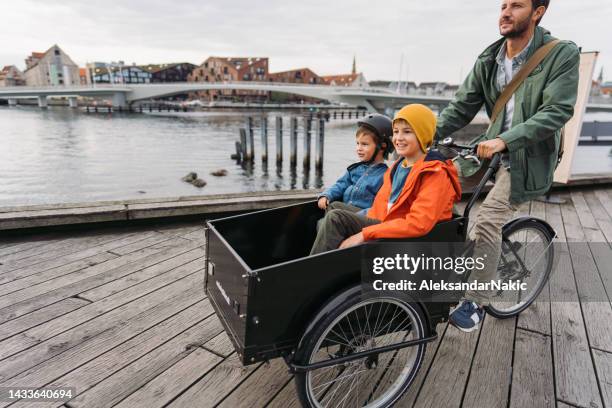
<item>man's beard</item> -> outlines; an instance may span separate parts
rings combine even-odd
[[[512,29],[512,30],[505,34],[501,34],[506,38],[517,38],[522,36],[529,28],[529,27],[533,13],[530,14],[530,15],[523,20],[516,23]]]

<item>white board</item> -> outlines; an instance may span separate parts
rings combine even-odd
[[[555,172],[554,177],[554,182],[563,184],[567,184],[571,177],[571,173],[572,165],[581,132],[584,115],[591,90],[593,74],[598,54],[598,52],[586,52],[581,54],[580,59],[580,72],[576,106],[575,104],[574,115],[565,126],[564,152],[562,160]]]

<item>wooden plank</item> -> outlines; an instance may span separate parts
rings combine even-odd
[[[197,382],[190,387],[182,394],[168,405],[168,407],[177,408],[177,407],[192,408],[201,405],[204,400],[208,406],[215,406],[232,390],[250,376],[261,365],[252,365],[243,367],[236,353],[233,354],[227,358]],[[76,405],[75,408],[80,408]]]
[[[582,193],[590,211],[594,218],[598,221],[605,220],[605,221],[610,220],[610,216],[605,209],[601,204],[596,194],[596,189],[592,190],[589,190]]]
[[[592,350],[594,360],[598,376],[599,384],[604,402],[604,406],[608,407],[612,407],[612,354],[597,350]]]
[[[182,236],[183,238],[187,239],[200,243],[205,244],[205,231],[203,226],[202,226],[197,229],[187,234]]]
[[[547,335],[551,335],[550,320],[550,305],[549,284],[547,283],[538,297],[531,306],[520,314],[518,318],[517,326],[529,330],[538,332]],[[544,220],[546,217],[546,207],[544,203],[537,201],[532,201],[531,205],[530,214],[532,216]]]
[[[137,390],[114,407],[120,408],[130,408],[134,407],[161,408],[171,401],[185,389],[198,380],[204,374],[209,371],[220,362],[223,358],[201,348],[198,348],[161,374]],[[265,392],[265,390],[257,390],[257,394]]]
[[[2,258],[21,252],[29,250],[66,239],[65,234],[52,233],[47,234],[32,236],[27,235],[16,237],[5,238],[3,245],[0,249],[0,263]]]
[[[30,286],[1,297],[0,298],[0,309],[36,296],[74,283],[89,277],[92,274],[93,266],[84,270],[74,272],[54,278],[36,285]],[[110,263],[99,264],[98,266],[103,266]],[[192,244],[188,241],[184,240],[184,242]]]
[[[608,216],[612,218],[612,195],[608,194],[607,190],[601,189],[595,189],[594,192],[595,195],[598,199],[600,204],[604,209],[607,212]]]
[[[301,408],[302,406],[297,395],[297,393],[294,381],[291,379],[272,400],[265,408]],[[397,407],[406,407],[410,406],[399,402],[394,405]]]
[[[204,221],[195,223],[194,222],[175,224],[169,224],[161,226],[155,227],[155,230],[166,235],[174,237],[182,237],[195,231],[203,227]]]
[[[129,219],[143,219],[165,217],[171,217],[201,214],[212,214],[222,212],[243,211],[258,210],[299,203],[310,201],[315,199],[318,193],[309,191],[304,193],[295,193],[290,196],[284,195],[261,195],[213,199],[209,198],[196,200],[163,203],[127,204]]]
[[[491,408],[497,407],[506,408],[512,372],[512,354],[516,323],[515,319],[498,320],[488,316],[484,321],[475,355],[471,367],[469,379],[463,401],[463,407],[481,407],[485,406]]]
[[[0,213],[0,230],[5,230],[63,225],[113,221],[124,221],[128,219],[128,214],[126,206],[122,205],[110,205],[108,206],[103,206],[83,208],[76,208],[68,210],[62,209],[49,209],[49,210],[5,212]]]
[[[51,261],[59,257],[83,250],[130,236],[138,236],[138,234],[128,234],[124,233],[106,234],[97,233],[86,236],[74,236],[54,243],[50,243],[41,247],[36,247],[29,251],[24,251],[17,254],[14,254],[12,258],[6,257],[2,259],[3,264],[0,268],[0,277],[8,272],[22,268],[32,267],[45,261]],[[15,257],[17,255],[23,255],[25,256]]]
[[[595,219],[592,214],[588,205],[582,193],[583,192],[572,190],[571,193],[571,197],[572,201],[577,213],[578,219],[580,220],[580,224],[585,228],[600,229]]]
[[[567,246],[558,244],[556,248],[558,253],[559,259],[556,269],[550,279],[551,303],[551,321],[556,390],[556,399],[582,406],[602,406],[598,393],[595,371],[591,358],[583,319]],[[546,209],[546,220],[557,229],[558,234],[565,240],[565,231],[560,206],[547,204]]]
[[[87,269],[80,272],[80,280],[54,290],[46,291],[36,296],[0,309],[0,323],[16,318],[24,314],[31,312],[47,305],[72,296],[95,287],[109,282],[139,270],[156,264],[190,250],[194,248],[193,244],[188,245],[184,244],[189,241],[178,238],[173,241],[175,247],[163,246],[167,249],[159,249],[155,247],[150,247],[125,256],[114,259]]]
[[[208,299],[197,303],[143,332],[138,335],[70,372],[47,385],[51,388],[68,387],[75,387],[79,395],[68,404],[75,405],[93,398],[99,404],[107,404],[111,395],[118,401],[128,395],[184,356],[195,350],[194,345],[201,344],[221,329],[219,322],[214,320],[213,310]],[[54,408],[58,403],[48,405]],[[45,404],[39,408],[48,408]]]
[[[551,278],[551,298],[556,299],[565,299],[565,301],[556,301],[551,304],[551,314],[553,338],[553,349],[557,398],[576,405],[585,406],[601,407],[594,368],[591,358],[583,319],[577,295],[571,268],[571,262],[567,253],[562,252],[556,273]]]
[[[140,239],[136,241],[131,243],[127,243],[121,246],[118,246],[108,250],[117,255],[125,255],[134,252],[152,245],[160,243],[168,240],[170,238],[165,235],[155,231],[151,231],[151,235],[147,234],[146,238]]]
[[[285,362],[279,358],[265,363],[257,370],[256,374],[250,376],[224,399],[219,405],[219,407],[233,408],[238,406],[259,407],[265,406],[280,389],[291,379]]]
[[[430,407],[434,408],[443,407],[451,408],[460,406],[474,352],[476,347],[480,331],[476,330],[470,333],[464,333],[454,327],[449,326],[442,340],[437,354],[417,399],[414,407]]]
[[[535,408],[555,408],[553,365],[551,351],[551,338],[540,334],[518,329],[516,333],[513,368],[512,373],[512,384],[509,408],[516,408],[530,407]]]
[[[10,321],[0,324],[0,341],[20,333],[31,328],[42,324],[85,306],[91,304],[88,301],[77,298],[68,298],[43,308]]]
[[[33,211],[59,209],[73,209],[104,206],[156,203],[163,203],[200,201],[204,199],[215,200],[225,199],[234,201],[241,198],[254,197],[274,197],[292,199],[311,196],[315,198],[323,189],[309,189],[307,190],[267,191],[235,193],[212,194],[204,196],[200,195],[172,197],[142,198],[123,200],[113,200],[89,202],[48,204],[21,206],[6,206],[0,207],[0,213],[5,212],[15,212],[20,211],[24,212]]]
[[[4,295],[39,284],[41,284],[55,278],[76,272],[105,262],[112,259],[117,258],[117,256],[108,252],[103,252],[98,254],[63,265],[58,267],[33,274],[4,283],[0,283],[0,296]]]
[[[234,347],[229,337],[225,331],[223,331],[213,338],[204,344],[202,347],[210,351],[223,357],[227,357],[234,352]],[[214,316],[213,318],[218,320],[218,317]]]
[[[612,309],[588,244],[584,241],[602,241],[604,238],[584,236],[588,230],[580,225],[565,224],[566,233],[574,238],[568,240],[570,255],[579,296],[590,346],[612,352]],[[572,213],[589,213],[589,208],[574,209],[569,203],[562,206],[562,214],[564,221],[566,216],[573,218]],[[609,252],[607,258],[610,259]]]
[[[156,303],[146,305],[141,301],[132,302],[132,308],[101,317],[60,335],[0,362],[0,377],[4,386],[38,387],[48,383],[128,340],[181,311],[202,300],[201,288],[193,287],[197,280],[188,277],[153,294],[157,299]],[[106,329],[100,330],[99,325],[105,326],[108,322],[115,322],[115,325],[109,324]],[[125,323],[117,325],[120,321]]]
[[[70,247],[62,249],[61,251],[53,252],[45,257],[35,259],[32,264],[26,265],[20,265],[9,272],[6,272],[0,275],[2,282],[10,281],[16,278],[23,277],[67,264],[68,263],[121,247],[129,243],[146,238],[150,234],[147,233],[143,234],[135,234],[123,235],[119,237],[100,237],[96,240],[91,240],[75,242]]]
[[[90,320],[109,312],[115,313],[119,310],[123,310],[131,308],[135,311],[136,307],[128,302],[142,299],[154,302],[150,295],[156,291],[161,290],[171,284],[190,275],[197,274],[201,265],[197,262],[190,262],[178,266],[170,272],[139,285],[118,293],[101,301],[90,304],[74,312],[33,328],[21,334],[0,342],[0,359],[31,347]],[[196,276],[189,279],[204,279]],[[108,325],[112,325],[112,321],[106,320]],[[97,329],[102,329],[100,321]]]
[[[601,244],[593,243],[589,243],[589,248],[592,254],[605,290],[607,294],[608,300],[612,302],[612,264],[610,256],[610,247],[607,247]]]
[[[557,403],[557,408],[580,408],[573,405],[570,405],[558,400]]]
[[[436,355],[440,344],[444,336],[448,326],[448,323],[439,323],[436,328],[439,338],[435,341],[427,344],[425,357],[423,363],[412,384],[402,397],[398,400],[397,405],[400,406],[413,406],[418,396],[422,386],[427,377],[429,371]]]
[[[177,279],[181,278],[185,275],[178,270],[168,269],[168,265],[183,265],[185,269],[195,265],[198,269],[204,266],[203,264],[204,250],[197,248],[173,258],[170,264],[167,262],[157,264],[159,267],[151,267],[145,268],[108,283],[80,293],[79,296],[92,302],[96,302],[100,300],[132,287],[148,281],[153,278],[158,278],[155,282],[166,282],[170,279]],[[168,274],[171,271],[175,272],[161,278],[160,274]],[[169,272],[161,272],[160,267],[169,271]],[[154,282],[148,282],[149,285]]]

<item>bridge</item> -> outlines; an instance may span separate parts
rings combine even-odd
[[[385,89],[320,85],[238,81],[236,82],[215,82],[207,83],[187,82],[156,84],[127,84],[87,86],[13,87],[0,88],[0,99],[8,99],[10,105],[16,105],[18,99],[31,98],[37,98],[40,107],[46,107],[48,98],[66,97],[71,107],[77,107],[77,97],[83,96],[90,97],[109,98],[115,107],[125,107],[137,101],[154,99],[193,92],[211,90],[237,90],[275,92],[296,95],[349,105],[365,107],[372,112],[383,112],[394,109],[409,103],[420,103],[442,107],[450,103],[452,97],[444,96],[435,96],[412,94],[401,94]],[[600,103],[587,105],[587,111],[599,111],[612,112],[612,104],[605,104]]]

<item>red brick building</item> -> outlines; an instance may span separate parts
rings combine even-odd
[[[5,66],[0,72],[0,86],[5,87],[20,86],[25,85],[25,78],[23,72],[13,65]]]
[[[325,84],[324,80],[318,75],[308,68],[300,68],[292,70],[273,73],[269,73],[269,78],[270,82],[289,83],[318,84]]]
[[[210,57],[198,67],[196,67],[186,79],[191,82],[221,82],[244,81],[257,81],[259,82],[268,81],[269,76],[268,69],[268,58],[257,58],[253,57],[245,58],[217,57]],[[199,97],[211,100],[219,99],[240,100],[264,100],[268,98],[268,93],[263,91],[225,90],[219,91],[215,90],[196,92]]]

